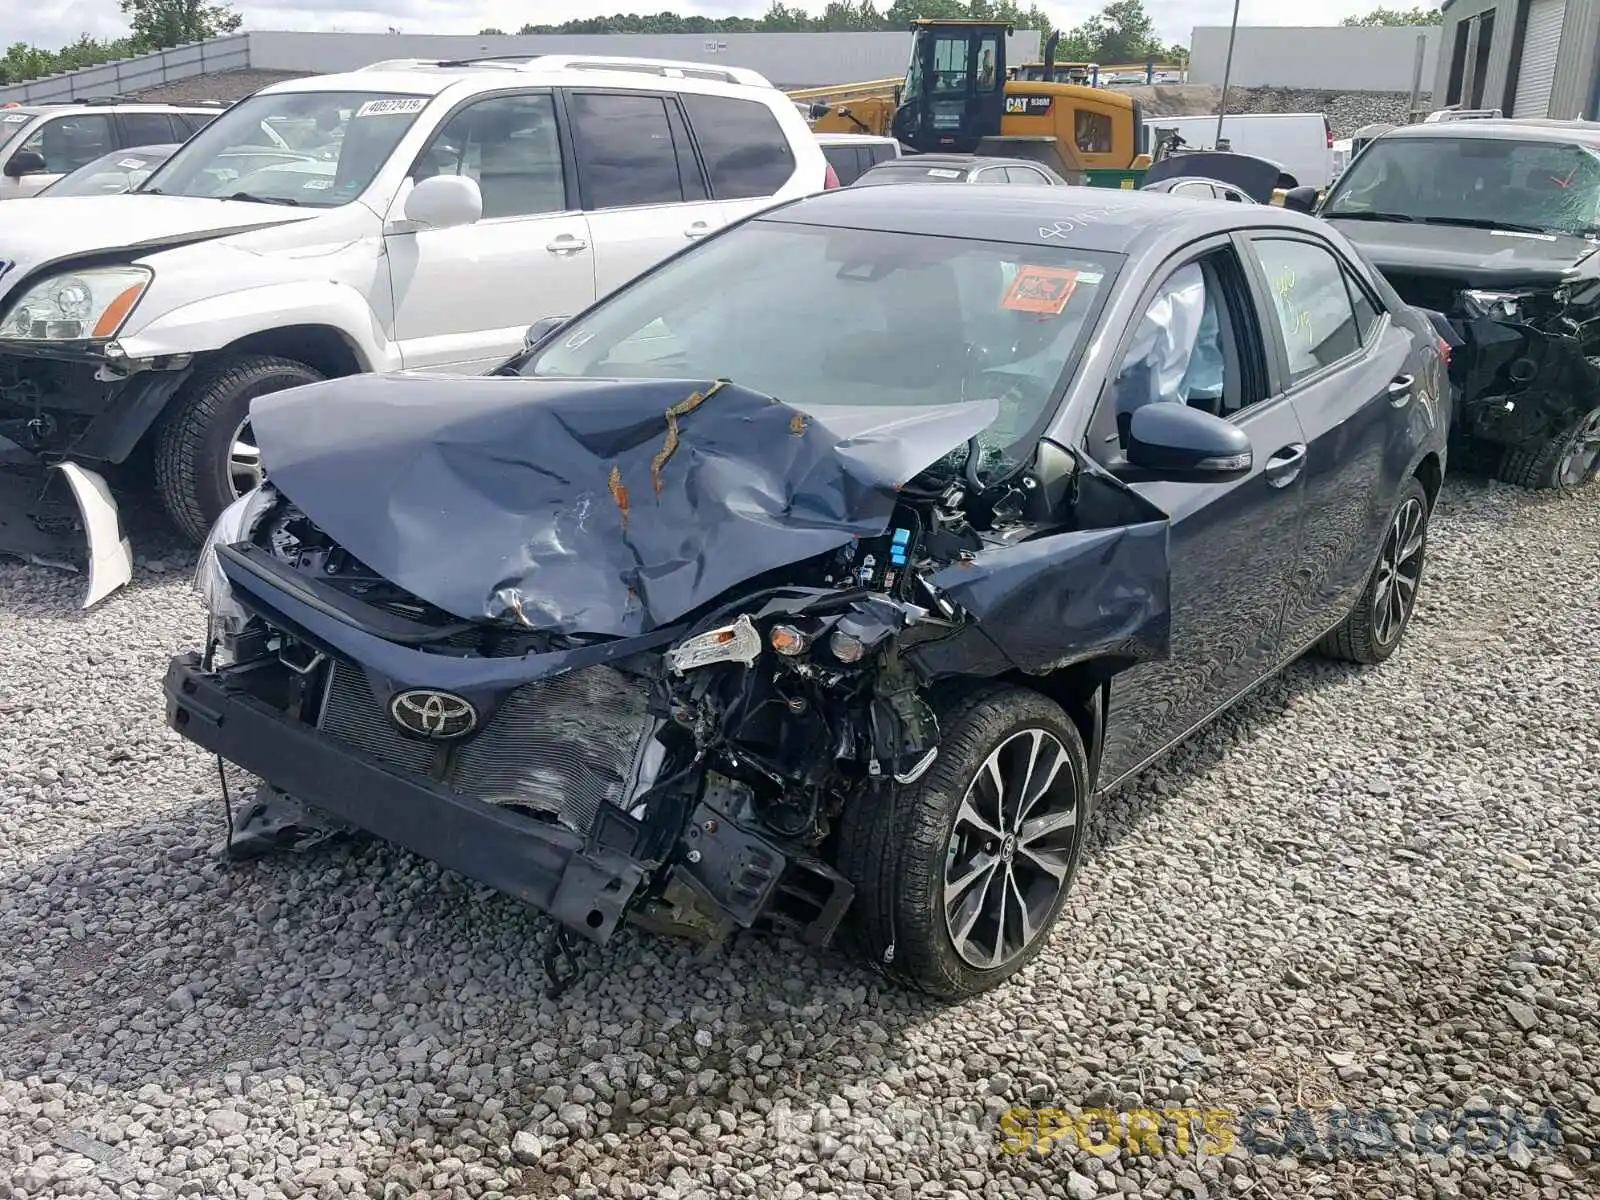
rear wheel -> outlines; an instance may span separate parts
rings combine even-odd
[[[924,777],[887,798],[862,797],[847,810],[840,832],[839,868],[856,884],[857,894],[849,916],[849,936],[856,952],[902,983],[940,997],[959,998],[982,992],[1006,980],[1039,953],[1057,917],[1080,864],[1089,789],[1087,760],[1079,731],[1059,706],[1037,693],[1000,685],[966,696],[941,713],[941,753]]]
[[[157,492],[176,527],[195,543],[202,541],[221,510],[262,481],[261,459],[249,425],[249,405],[255,397],[321,380],[324,376],[301,363],[277,357],[252,355],[221,359],[195,375],[174,400],[164,418],[155,443],[154,461]]]
[[[1584,487],[1600,475],[1600,407],[1581,417],[1562,434],[1529,449],[1510,449],[1504,455],[1498,474],[1502,482],[1533,489],[1569,492]]]
[[[1425,562],[1430,508],[1426,491],[1415,477],[1408,479],[1387,530],[1378,561],[1360,598],[1341,624],[1322,639],[1317,648],[1328,657],[1373,666],[1386,660],[1398,647],[1414,611]]]

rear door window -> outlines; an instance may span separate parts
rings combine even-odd
[[[180,113],[174,115],[174,121],[181,126],[179,140],[191,136],[211,122],[216,114],[202,113]]]
[[[1267,280],[1279,332],[1286,352],[1292,382],[1298,381],[1358,352],[1363,341],[1342,265],[1331,251],[1307,241],[1257,236],[1251,240]]]
[[[1030,167],[1011,166],[1005,169],[1007,181],[1014,185],[1037,186],[1049,186],[1050,180],[1040,172]]]
[[[823,145],[824,158],[833,167],[841,185],[847,186],[852,183],[863,173],[865,166],[862,162],[862,152],[854,145],[833,143]]]
[[[188,134],[181,132],[175,135],[168,115],[164,113],[135,113],[127,112],[119,114],[117,118],[122,134],[122,145],[130,147],[164,144],[183,141]]]
[[[584,209],[592,210],[683,202],[685,198],[680,170],[679,153],[668,117],[666,99],[655,94],[572,92],[567,95],[566,104],[571,121]]]
[[[679,97],[687,114],[709,180],[713,200],[731,200],[772,196],[793,177],[797,165],[787,137],[769,107],[760,102],[721,96],[683,94]]]
[[[110,117],[103,113],[86,113],[50,118],[31,134],[21,148],[40,154],[45,161],[47,174],[63,174],[77,169],[116,148]]]

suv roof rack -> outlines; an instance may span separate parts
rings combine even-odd
[[[774,87],[767,77],[751,69],[739,67],[723,67],[692,61],[630,56],[621,56],[545,54],[538,56],[536,65],[541,68],[628,72],[648,74],[672,78],[694,78],[749,86]]]
[[[754,70],[738,67],[722,67],[698,62],[641,57],[524,52],[441,60],[423,59],[391,59],[362,66],[358,71],[451,69],[455,68],[546,69],[564,69],[638,73],[670,78],[692,78],[747,86],[774,87],[769,79]]]
[[[355,71],[408,70],[492,66],[514,68],[532,59],[539,57],[536,53],[524,53],[496,55],[455,59],[433,59],[407,58],[383,60],[360,67]]]

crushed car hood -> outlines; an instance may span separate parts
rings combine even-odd
[[[566,634],[636,636],[677,620],[743,582],[887,530],[900,487],[996,420],[995,401],[922,408],[829,405],[805,410],[730,383],[650,380],[562,380],[360,375],[256,399],[250,415],[265,469],[275,485],[331,538],[377,574],[462,619],[515,619],[526,626]]]
[[[1340,219],[1336,216],[1326,218],[1363,251],[1377,268],[1452,278],[1465,286],[1485,286],[1556,279],[1598,248],[1584,239],[1565,235],[1539,235],[1456,226]]]
[[[0,279],[0,295],[44,264],[120,250],[152,251],[208,238],[302,220],[318,215],[318,210],[298,210],[285,206],[205,198],[127,194],[114,196],[35,198],[7,204],[0,211],[0,259],[13,265]]]

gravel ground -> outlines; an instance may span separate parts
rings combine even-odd
[[[895,994],[840,958],[755,940],[704,963],[682,946],[625,931],[560,1003],[544,997],[537,957],[546,922],[409,856],[372,844],[236,868],[220,863],[217,768],[164,728],[158,684],[168,655],[192,643],[201,619],[182,554],[142,564],[135,587],[87,616],[73,611],[71,581],[46,570],[0,563],[0,1174],[0,1197],[671,1196],[931,1196],[1574,1197],[1600,1196],[1600,878],[1600,493],[1562,503],[1471,480],[1449,483],[1437,519],[1424,603],[1399,659],[1370,673],[1322,663],[1301,664],[1100,811],[1097,837],[1059,934],[1016,984],[956,1008]],[[1042,1154],[1003,1110],[1095,1107],[1306,1112],[1305,1141],[1281,1153],[1189,1137],[1093,1156],[1067,1137]],[[1455,1111],[1484,1108],[1526,1121],[1536,1136],[1449,1146]],[[1396,1132],[1333,1137],[1328,1109],[1397,1110]]]

